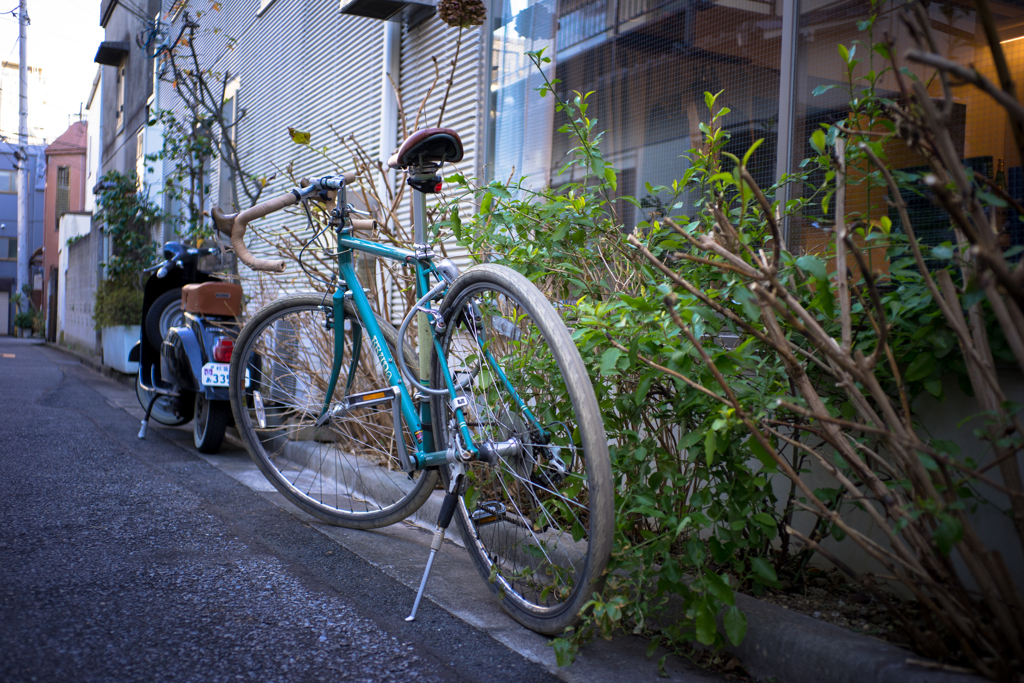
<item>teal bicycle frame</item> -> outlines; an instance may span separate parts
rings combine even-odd
[[[402,417],[415,439],[415,450],[401,466],[408,472],[452,462],[448,450],[435,451],[431,428],[424,431],[424,425],[431,425],[431,409],[429,400],[422,400],[418,412],[395,360],[388,349],[385,339],[353,265],[352,251],[363,252],[377,257],[415,265],[417,299],[428,293],[429,276],[433,275],[442,281],[429,257],[419,257],[412,251],[353,237],[351,227],[342,219],[336,229],[339,285],[332,297],[334,344],[333,365],[321,417],[327,413],[339,379],[344,353],[344,300],[351,297],[363,325],[367,330],[374,353],[384,369],[384,375],[390,386],[396,389]],[[414,192],[415,242],[425,245],[425,196],[419,192]],[[362,333],[360,325],[353,325],[351,368],[345,394],[348,395],[362,349]],[[447,363],[438,341],[431,330],[430,334],[442,371],[447,379],[449,399],[453,400],[456,395]],[[466,449],[473,454],[477,453],[460,406],[454,411]],[[338,208],[345,207],[345,191],[343,187],[338,194]],[[401,425],[396,424],[396,438],[401,439]],[[429,301],[424,305],[429,309]]]

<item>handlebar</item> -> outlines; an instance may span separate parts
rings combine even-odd
[[[241,261],[254,270],[269,272],[283,272],[286,267],[285,261],[264,259],[253,256],[244,243],[244,234],[250,222],[297,203],[319,191],[335,191],[355,181],[355,173],[348,172],[337,176],[327,176],[311,181],[309,185],[289,192],[261,203],[235,214],[225,214],[218,208],[214,208],[211,213],[217,229],[229,236],[231,245]]]
[[[161,279],[167,276],[170,270],[176,267],[182,267],[185,260],[197,260],[205,256],[216,254],[219,252],[219,248],[215,246],[214,247],[190,248],[174,257],[144,269],[142,274],[146,274],[156,271],[156,277]]]

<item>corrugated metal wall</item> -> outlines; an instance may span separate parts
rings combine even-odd
[[[413,28],[403,30],[402,41],[400,90],[406,129],[410,133],[417,129],[440,126],[453,129],[459,133],[465,152],[464,160],[457,164],[446,164],[443,170],[444,176],[459,172],[467,178],[482,177],[483,162],[480,153],[480,142],[484,136],[485,93],[484,88],[484,35],[479,27],[462,30],[457,66],[443,114],[441,110],[459,37],[459,29],[448,27],[434,15]],[[471,265],[467,249],[455,244],[454,238],[448,238],[442,249],[462,270]],[[460,207],[462,216],[467,217],[475,210],[473,204],[466,200]],[[434,207],[438,202],[432,196],[427,207]],[[407,215],[412,216],[410,202]],[[422,104],[422,113],[416,122]]]
[[[262,199],[287,191],[292,185],[284,170],[291,168],[295,176],[320,175],[353,167],[350,157],[335,134],[354,136],[373,159],[389,156],[402,136],[401,123],[390,148],[380,151],[381,82],[384,23],[378,20],[339,15],[338,0],[277,0],[258,18],[259,0],[224,3],[221,12],[208,12],[198,19],[203,28],[199,49],[205,63],[218,73],[226,71],[239,78],[238,106],[246,111],[237,135],[246,174],[276,177],[265,190]],[[397,78],[409,128],[434,76],[433,57],[437,58],[442,75],[427,102],[420,127],[436,125],[458,33],[433,17],[410,30],[402,30],[401,67]],[[479,173],[477,140],[482,137],[482,45],[479,28],[463,31],[459,68],[451,90],[442,125],[458,130],[466,149],[466,158],[457,170],[473,178]],[[288,229],[308,237],[304,215],[282,213],[255,224],[249,246],[257,255],[276,256],[276,244],[295,241]],[[311,144],[318,149],[327,146],[328,158],[293,143],[288,133],[288,127],[311,133]],[[249,278],[250,295],[257,300],[276,295],[254,278]],[[450,241],[444,249],[464,267],[467,262],[465,252]],[[210,183],[212,189],[220,186],[216,163]],[[168,86],[162,94],[164,107],[174,98]],[[401,297],[395,290],[383,298],[398,304]],[[411,204],[403,210],[403,219],[411,223]],[[446,175],[456,171],[447,165]]]

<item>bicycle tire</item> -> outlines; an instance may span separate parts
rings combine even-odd
[[[230,399],[238,433],[257,466],[282,495],[302,510],[329,524],[358,529],[382,528],[408,517],[426,501],[439,479],[436,469],[406,474],[399,467],[391,404],[356,410],[319,427],[314,424],[321,411],[331,369],[334,336],[327,329],[323,294],[293,294],[274,301],[256,313],[240,332],[232,356],[230,376]],[[363,329],[361,351],[352,392],[387,387],[367,332]],[[359,322],[353,303],[346,301],[345,352],[332,404],[344,397],[351,362],[353,331]],[[376,317],[392,355],[395,351],[397,332],[384,318]],[[405,358],[415,368],[418,364],[410,351]],[[403,428],[408,449],[412,452],[411,438]]]
[[[479,571],[506,611],[524,626],[543,634],[554,635],[577,623],[586,602],[602,589],[614,531],[613,489],[607,443],[599,408],[582,359],[564,323],[545,296],[523,276],[503,266],[487,264],[472,267],[453,283],[440,308],[446,325],[441,344],[459,396],[468,399],[463,411],[476,444],[488,439],[514,445],[511,451],[495,457],[495,463],[471,462],[455,513],[459,529]],[[436,447],[445,449],[458,431],[446,397],[435,397],[432,406]],[[442,388],[445,384],[436,352],[431,367],[431,387]],[[506,378],[501,378],[484,357],[485,350],[499,361]],[[548,434],[547,442],[527,413],[527,409]],[[466,308],[471,303],[477,308],[472,316]]]

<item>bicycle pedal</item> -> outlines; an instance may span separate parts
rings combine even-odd
[[[345,398],[349,410],[359,407],[367,407],[384,403],[391,402],[400,391],[395,387],[389,387],[382,389],[378,389],[350,395]]]
[[[477,509],[471,514],[471,519],[477,527],[496,522],[500,520],[506,513],[506,508],[502,503],[495,501],[478,503]]]

